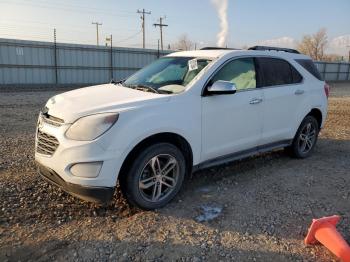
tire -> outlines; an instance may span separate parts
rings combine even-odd
[[[292,145],[286,148],[287,152],[293,157],[301,159],[309,157],[312,153],[316,144],[318,138],[319,130],[319,125],[317,120],[312,116],[308,114],[303,120],[299,127],[293,140]]]
[[[132,165],[124,177],[121,178],[121,189],[125,197],[130,204],[145,210],[151,210],[163,207],[173,199],[179,191],[182,185],[186,172],[186,163],[183,153],[175,146],[168,143],[158,143],[144,149],[135,159],[132,163]]]

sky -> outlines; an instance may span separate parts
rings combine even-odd
[[[160,37],[159,27],[155,28],[153,24],[158,22],[160,16],[165,17],[164,22],[169,26],[164,28],[164,46],[175,43],[181,35],[186,34],[198,47],[209,46],[215,46],[217,42],[217,35],[220,30],[220,22],[217,11],[211,0],[99,0],[0,0],[0,38],[29,39],[43,41],[53,41],[53,28],[57,29],[57,42],[96,44],[96,27],[92,22],[102,23],[99,34],[100,44],[104,45],[106,36],[113,34],[113,42],[114,46],[142,47],[141,21],[140,16],[136,11],[143,8],[152,12],[146,16],[146,48],[157,48],[157,42]],[[306,34],[313,34],[321,28],[327,28],[329,43],[328,52],[346,55],[350,48],[350,0],[227,0],[228,34],[226,42],[227,46],[238,48],[260,44],[294,47],[299,40]]]

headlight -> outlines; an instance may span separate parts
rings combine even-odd
[[[107,113],[103,114],[97,114],[83,117],[74,122],[70,128],[66,131],[66,137],[70,139],[84,141],[90,141],[95,139],[103,134],[111,128],[118,120],[119,114],[115,113]]]

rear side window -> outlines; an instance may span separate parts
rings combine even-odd
[[[319,80],[321,80],[322,82],[323,79],[317,68],[313,62],[312,60],[308,59],[296,59],[296,63],[297,62],[305,69],[315,77]]]
[[[299,83],[302,81],[302,77],[298,71],[291,65],[286,61],[281,59],[275,58],[257,58],[259,66],[259,70],[260,76],[261,86],[269,86],[282,85]]]

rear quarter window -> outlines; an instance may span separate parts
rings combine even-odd
[[[296,59],[295,61],[298,63],[305,69],[310,73],[316,78],[321,81],[323,81],[323,79],[317,68],[313,62],[312,60],[308,59]]]
[[[258,59],[257,57],[259,70],[261,81],[261,86],[272,86],[279,85],[294,84],[302,82],[302,77],[298,71],[288,62],[282,59],[276,58],[267,58],[259,57]]]

